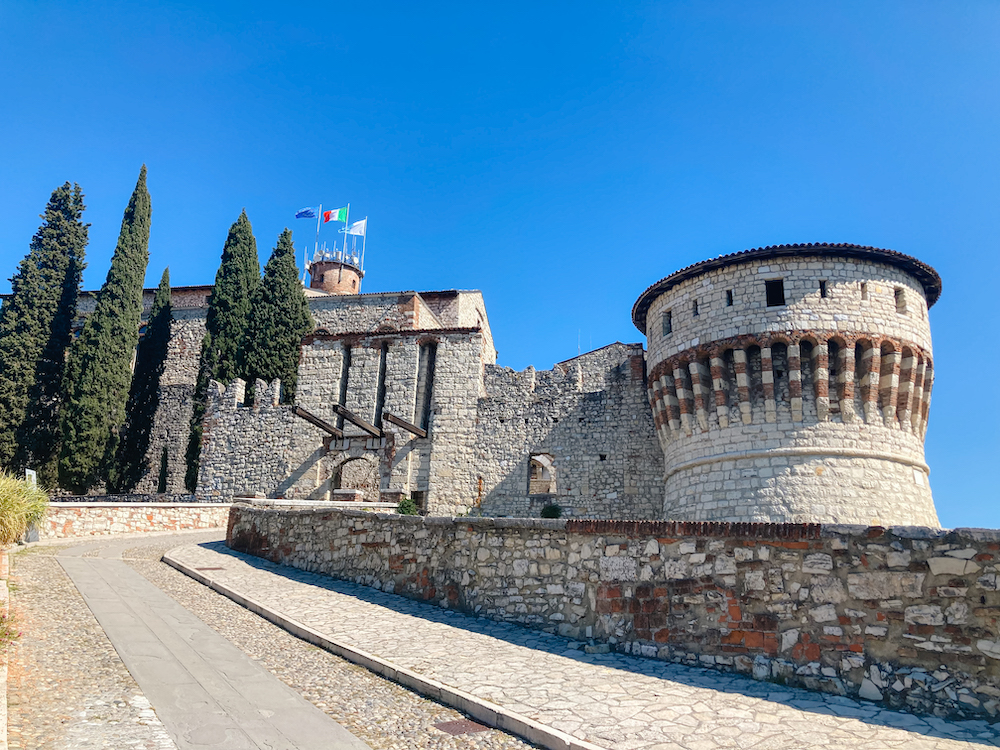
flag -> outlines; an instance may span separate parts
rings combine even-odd
[[[295,219],[310,218],[316,218],[315,208],[311,207],[307,207],[301,209],[295,213]]]
[[[323,219],[324,223],[332,221],[347,222],[347,207],[337,209],[323,212]]]
[[[366,232],[366,228],[367,216],[366,219],[352,223],[345,233],[349,235],[365,236]]]

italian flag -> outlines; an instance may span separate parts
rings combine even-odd
[[[333,210],[323,212],[323,217],[324,223],[332,221],[347,222],[347,207],[344,207]]]

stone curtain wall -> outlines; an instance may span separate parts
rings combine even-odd
[[[234,504],[226,538],[233,549],[493,619],[514,622],[636,655],[751,674],[756,677],[942,715],[995,719],[1000,698],[1000,535],[999,531],[804,525],[409,517],[351,511],[313,510],[275,511]]]
[[[167,503],[146,504],[132,503],[60,503],[49,505],[48,512],[39,529],[39,538],[44,539],[57,539],[146,532],[181,531],[218,528],[225,526],[229,511],[229,504]]]
[[[663,500],[662,457],[646,396],[643,346],[617,343],[557,365],[553,370],[536,372],[532,367],[522,373],[498,366],[486,366],[485,378],[486,398],[479,399],[476,435],[477,463],[473,470],[482,483],[479,493],[481,513],[491,516],[536,516],[545,504],[556,502],[569,517],[660,518]],[[555,468],[555,494],[530,495],[528,481],[530,454],[543,453],[553,457]]]

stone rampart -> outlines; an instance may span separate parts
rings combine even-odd
[[[642,345],[616,343],[556,365],[552,370],[516,372],[508,368],[487,364],[484,375],[485,398],[479,399],[476,426],[476,454],[480,459],[474,467],[479,485],[477,503],[482,514],[492,516],[537,516],[544,505],[554,502],[572,517],[660,518],[663,512],[663,458],[647,399]],[[548,481],[540,482],[530,479],[533,462],[543,460]]]
[[[1000,531],[911,527],[892,528],[806,524],[760,524],[412,517],[333,510],[275,510],[233,505],[226,539],[233,549],[493,619],[519,623],[631,654],[752,674],[755,678],[847,695],[943,716],[996,718],[1000,702]]]
[[[56,539],[124,534],[221,528],[225,525],[229,510],[229,504],[173,503],[142,504],[138,503],[63,503],[50,504],[48,512],[38,531],[40,539]]]

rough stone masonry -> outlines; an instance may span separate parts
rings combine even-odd
[[[772,680],[942,716],[996,718],[1000,707],[1000,532],[970,529],[892,528],[835,525],[413,517],[327,509],[274,510],[237,504],[232,507],[227,536],[229,547],[280,563],[333,576],[492,619],[517,623],[634,655],[751,674],[757,679]]]
[[[208,414],[197,495],[201,500],[228,501],[233,495],[325,499],[338,489],[359,490],[367,500],[415,498],[424,513],[447,515],[535,516],[552,504],[574,518],[607,518],[938,525],[923,450],[934,370],[927,310],[940,296],[941,280],[930,266],[897,252],[853,245],[814,244],[767,247],[703,261],[666,277],[642,293],[632,311],[648,345],[615,343],[541,371],[516,372],[498,365],[483,297],[478,291],[358,293],[361,270],[342,260],[314,264],[308,298],[318,328],[302,341],[297,404],[281,404],[280,384],[261,384],[257,405],[243,405],[243,383],[216,386]],[[175,326],[149,456],[150,474],[137,491],[151,492],[166,447],[168,492],[180,492],[187,427],[210,286],[175,289]]]

